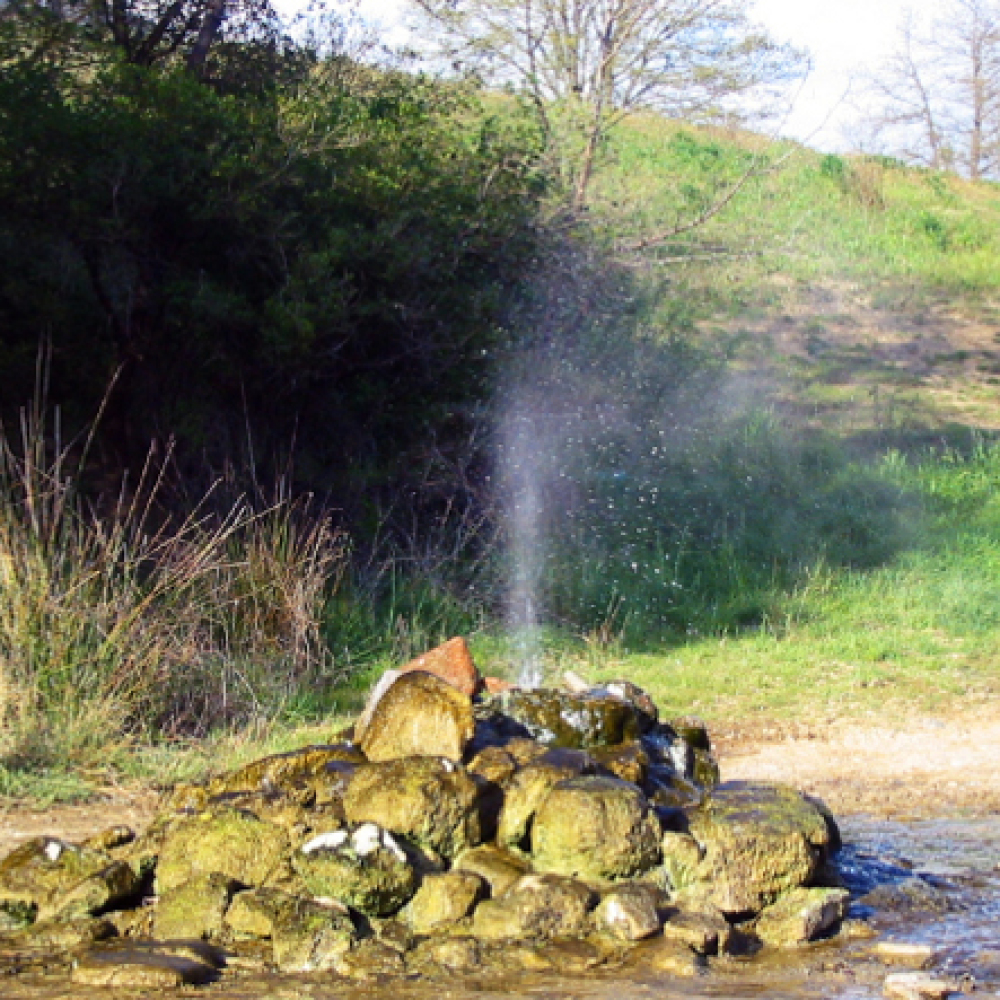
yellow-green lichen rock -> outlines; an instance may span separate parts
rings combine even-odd
[[[348,744],[332,745],[313,745],[289,752],[267,756],[212,780],[208,784],[206,790],[210,797],[225,794],[259,792],[273,794],[280,791],[288,793],[322,782],[324,774],[330,765],[363,763],[365,758],[358,748]]]
[[[56,838],[43,836],[27,841],[0,861],[0,906],[9,921],[16,918],[20,922],[78,919],[95,914],[127,899],[138,891],[139,880],[133,868],[123,861],[117,861],[103,851],[70,843]]]
[[[509,782],[505,792],[497,830],[497,842],[502,845],[526,851],[531,850],[531,832],[536,812],[554,787],[560,782],[579,776],[579,770],[571,765],[554,764],[539,760],[528,764],[517,771]]]
[[[808,884],[825,862],[830,851],[831,831],[823,811],[795,789],[783,785],[746,782],[727,782],[714,789],[701,805],[688,813],[690,834],[700,846],[703,857],[698,869],[701,893],[705,899],[727,914],[756,913],[790,890]]]
[[[640,874],[654,867],[660,860],[660,825],[642,792],[634,786],[619,779],[607,777],[580,777],[560,782],[552,789],[536,813],[532,830],[532,858],[536,870],[595,879],[622,879]]]
[[[755,928],[756,935],[766,944],[778,947],[793,947],[804,944],[834,929],[846,917],[850,896],[849,892],[843,888],[796,888],[783,895],[761,913]]]
[[[446,758],[423,756],[372,764],[359,768],[346,793],[343,804],[348,821],[353,824],[373,823],[424,848],[449,858],[481,841],[478,787],[463,767]]]
[[[189,880],[164,892],[158,899],[154,921],[155,936],[162,939],[207,938],[219,937],[223,929],[224,918],[232,897],[239,887],[234,880],[216,872],[196,876]]]
[[[386,831],[371,823],[363,824],[351,833],[340,831],[318,837],[304,845],[292,858],[292,868],[314,896],[330,898],[371,916],[385,917],[397,912],[413,895],[419,883],[419,875],[399,843]]]
[[[362,751],[369,760],[379,762],[414,756],[437,756],[456,762],[461,761],[466,746],[474,733],[474,720],[471,699],[451,685],[428,673],[414,671],[399,676],[381,696],[359,738]]]
[[[489,885],[489,895],[495,898],[502,896],[513,884],[530,871],[530,867],[524,860],[505,850],[492,844],[484,844],[464,852],[454,861],[453,870],[474,874],[482,878]]]
[[[603,894],[594,914],[594,923],[598,930],[606,931],[620,940],[632,942],[645,939],[659,932],[662,924],[660,914],[666,903],[666,895],[654,885],[635,882],[619,884]]]
[[[217,872],[248,887],[262,885],[279,866],[289,850],[289,837],[285,830],[275,825],[261,821],[251,814],[233,809],[220,809],[195,815],[171,824],[163,839],[156,870],[157,892],[163,893],[199,875],[206,875]]]
[[[235,896],[226,916],[227,927],[239,938],[271,939],[275,964],[284,972],[332,971],[357,940],[356,930],[346,907],[298,897],[273,888],[263,888],[241,892]]]
[[[575,694],[547,689],[531,690],[516,688],[502,693],[500,702],[503,712],[524,727],[534,739],[548,746],[584,749],[621,744],[637,737],[643,728],[633,706],[625,701],[598,690]]]
[[[422,935],[431,934],[453,925],[470,914],[478,902],[487,895],[487,884],[483,878],[469,872],[456,871],[425,876],[417,892],[401,914],[415,934]]]
[[[589,925],[589,913],[597,901],[597,895],[587,886],[578,880],[555,875],[531,875],[523,876],[502,898],[481,902],[474,913],[472,933],[482,940],[536,939],[545,940],[578,936],[585,933]]]

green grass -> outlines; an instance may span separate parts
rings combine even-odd
[[[700,714],[712,725],[752,718],[906,717],[1000,697],[1000,404],[992,349],[1000,342],[1000,190],[873,159],[830,157],[744,135],[684,129],[656,118],[637,118],[616,132],[595,182],[592,219],[610,245],[682,222],[720,197],[754,163],[772,163],[708,224],[636,260],[626,317],[605,322],[616,300],[588,287],[575,313],[571,287],[556,282],[576,353],[560,359],[592,380],[579,382],[582,410],[614,402],[618,418],[558,452],[558,479],[574,489],[552,496],[561,517],[544,565],[548,625],[539,641],[549,681],[569,667],[594,680],[624,675],[652,692],[666,715]],[[144,502],[98,518],[76,495],[66,451],[46,441],[36,418],[21,442],[5,442],[0,471],[0,796],[46,802],[77,799],[112,781],[169,784],[334,735],[356,714],[377,675],[457,633],[467,635],[481,671],[517,679],[518,649],[499,623],[501,562],[493,541],[456,545],[483,524],[443,524],[438,536],[407,551],[371,548],[364,560],[317,510],[287,503],[236,505],[149,531]],[[980,341],[950,339],[953,314],[977,323]],[[920,364],[905,364],[906,350],[927,340]]]

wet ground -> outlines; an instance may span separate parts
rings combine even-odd
[[[235,1000],[381,1000],[432,1000],[536,998],[543,1000],[670,1000],[683,997],[791,1000],[877,1000],[887,975],[900,970],[874,955],[876,942],[890,940],[930,944],[940,953],[935,968],[977,999],[1000,996],[1000,712],[992,705],[954,717],[906,721],[894,727],[850,723],[763,732],[722,734],[719,747],[724,777],[782,780],[821,795],[838,815],[845,841],[841,867],[855,898],[852,915],[864,921],[878,936],[821,942],[795,952],[763,953],[750,960],[715,961],[707,974],[691,980],[644,972],[637,967],[573,974],[520,974],[493,980],[455,976],[443,981],[350,983],[327,976],[271,976],[247,970],[228,970],[219,983],[166,994]],[[9,805],[0,809],[0,855],[16,842],[44,831],[77,840],[121,819],[123,812],[140,828],[156,806],[152,793],[134,793],[118,800],[33,814]],[[70,984],[67,974],[6,976],[0,955],[0,996],[7,1000],[88,1000],[99,997],[132,998],[164,996],[164,991],[107,989]]]
[[[521,973],[504,978],[452,977],[445,981],[386,981],[355,984],[330,976],[276,976],[240,969],[227,971],[219,983],[166,994],[237,1000],[383,1000],[388,989],[394,1000],[441,1000],[471,996],[484,1000],[510,996],[550,1000],[670,1000],[681,997],[793,1000],[877,1000],[887,974],[898,970],[873,953],[876,942],[890,940],[930,944],[940,954],[933,968],[976,997],[1000,997],[1000,816],[903,822],[856,816],[841,819],[846,844],[841,856],[842,871],[855,896],[852,915],[875,930],[878,936],[823,941],[794,952],[765,952],[751,959],[713,961],[707,974],[691,980],[643,972],[641,965],[569,975]],[[164,991],[108,989],[72,985],[65,974],[0,976],[0,995],[7,1000],[54,1000],[164,996]]]

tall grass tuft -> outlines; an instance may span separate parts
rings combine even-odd
[[[169,517],[158,508],[164,473],[150,460],[133,490],[124,490],[108,512],[100,514],[79,495],[73,449],[47,433],[42,412],[39,407],[23,414],[17,436],[0,435],[0,763],[7,767],[102,767],[138,743],[201,734],[221,725],[244,724],[274,713],[303,685],[329,684],[334,676],[319,632],[325,603],[338,584],[348,561],[345,540],[324,515],[305,502],[281,501],[260,506],[240,498],[220,515],[211,512],[208,498],[186,518]]]

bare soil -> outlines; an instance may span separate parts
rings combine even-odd
[[[1000,700],[937,716],[901,719],[893,726],[850,719],[786,727],[778,723],[758,722],[751,728],[737,724],[714,727],[712,733],[724,780],[745,779],[783,781],[822,798],[837,815],[863,814],[882,819],[928,819],[947,816],[981,816],[1000,813]],[[154,816],[159,793],[144,788],[115,789],[85,804],[57,805],[43,810],[20,803],[0,800],[0,858],[26,839],[46,833],[77,842],[119,823],[140,831]]]
[[[714,735],[724,780],[745,779],[784,781],[823,799],[837,815],[864,814],[883,819],[913,820],[952,816],[982,816],[1000,813],[1000,702],[993,701],[932,716],[901,718],[895,723],[840,720],[785,729],[775,724],[759,724],[751,731],[736,726],[724,727]]]

